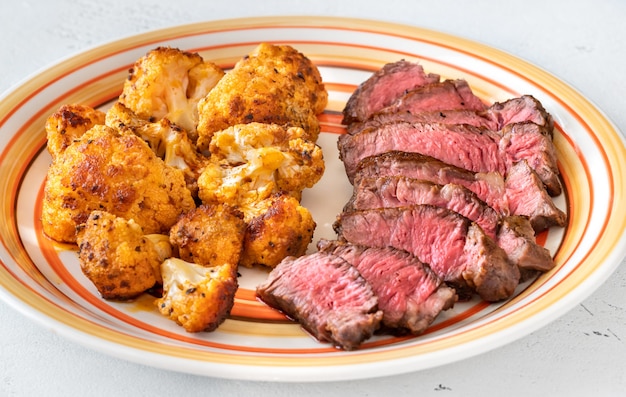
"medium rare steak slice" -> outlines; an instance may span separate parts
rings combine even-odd
[[[361,178],[356,186],[352,197],[344,209],[346,211],[409,206],[415,204],[428,204],[449,209],[462,215],[474,222],[482,228],[486,235],[495,240],[498,246],[506,252],[509,260],[521,269],[528,269],[545,271],[551,269],[554,265],[550,252],[536,243],[534,231],[528,219],[520,216],[503,217],[481,200],[471,191],[459,185],[453,184],[441,185],[402,176],[388,176],[377,178]]]
[[[514,164],[521,160],[526,160],[531,168],[535,171],[551,196],[557,196],[562,192],[557,161],[556,149],[550,137],[546,136],[543,132],[543,128],[536,124],[531,122],[519,123],[509,124],[501,130],[502,137],[500,141],[500,150],[505,156],[508,169]]]
[[[354,189],[353,195],[344,208],[345,211],[408,206],[415,204],[427,204],[449,209],[462,215],[478,224],[488,236],[495,239],[501,217],[494,209],[489,206],[474,193],[468,189],[460,185],[450,183],[442,185],[421,179],[416,179],[403,176],[384,176],[377,178],[361,178]]]
[[[437,275],[427,266],[410,253],[390,247],[379,248],[343,243],[338,241],[320,240],[317,245],[318,249],[323,252],[328,252],[341,257],[355,267],[371,286],[378,299],[379,307],[383,312],[383,324],[388,328],[419,335],[431,324],[441,311],[451,308],[456,300],[456,292],[451,288],[447,287]]]
[[[366,129],[355,135],[343,134],[338,139],[338,148],[349,180],[353,181],[357,165],[363,158],[392,150],[399,150],[418,153],[436,158],[446,163],[475,172],[498,172],[505,176],[508,168],[520,160],[525,160],[535,170],[551,195],[558,195],[561,191],[555,148],[552,140],[545,136],[538,125],[530,122],[507,125],[500,133],[486,129],[465,125],[429,123],[396,122],[384,124],[378,128]]]
[[[510,260],[518,265],[522,271],[530,271],[534,270],[544,272],[552,269],[555,265],[549,250],[537,244],[534,231],[529,221],[526,217],[518,216],[509,216],[502,219],[501,224],[496,241],[498,245],[506,251]]]
[[[462,109],[478,111],[484,111],[487,107],[472,91],[469,85],[465,80],[458,79],[456,80],[447,80],[422,86],[407,92],[388,106],[380,110],[381,113],[387,113],[408,112],[416,114],[422,112],[444,110],[455,110]]]
[[[365,130],[355,135],[344,134],[339,136],[338,143],[340,158],[343,162],[349,180],[353,182],[358,163],[366,157],[390,151],[402,151],[418,153],[436,158],[448,164],[475,172],[500,172],[503,176],[506,172],[506,165],[499,151],[500,136],[495,132],[466,125],[449,125],[437,123],[412,123],[401,122],[390,124],[386,124],[379,128],[371,130]]]
[[[385,65],[366,80],[356,89],[349,99],[343,111],[343,123],[348,124],[354,121],[364,120],[384,107],[390,104],[407,91],[411,90],[424,85],[440,81],[440,76],[436,74],[426,74],[421,65],[403,60],[397,62],[391,63]]]
[[[426,205],[416,205],[408,207],[376,209],[342,213],[335,224],[335,229],[340,238],[351,243],[382,248],[389,246],[410,252],[429,265],[441,279],[455,288],[460,296],[466,296],[475,291],[485,301],[497,301],[510,297],[518,284],[520,275],[518,267],[509,261],[505,252],[474,223],[457,213],[443,208]]]
[[[523,95],[523,96],[511,99],[504,102],[497,102],[490,106],[485,115],[489,119],[497,123],[496,130],[500,130],[507,125],[512,124],[526,122],[532,122],[542,127],[542,132],[552,139],[554,126],[553,119],[543,106],[537,99],[530,95]]]
[[[511,214],[525,216],[529,219],[533,229],[537,232],[544,230],[552,226],[565,226],[566,222],[566,214],[558,208],[543,187],[543,184],[535,172],[524,159],[513,165],[509,170],[505,179],[505,184],[506,194]]]
[[[399,151],[391,151],[363,159],[357,166],[355,186],[360,178],[372,178],[390,176],[401,176],[425,180],[442,185],[451,183],[463,186],[473,192],[490,206],[503,215],[509,215],[509,208],[507,200],[504,179],[499,173],[476,173],[447,164],[432,157],[414,153]]]
[[[368,119],[364,121],[350,123],[347,127],[347,133],[351,135],[357,134],[363,130],[379,128],[385,124],[401,122],[416,123],[465,124],[485,128],[495,131],[499,129],[497,123],[484,116],[484,112],[478,112],[471,110],[439,110],[435,111],[426,111],[417,113],[413,113],[406,111],[402,112],[384,113],[377,113],[373,115]]]
[[[317,252],[300,258],[287,257],[271,271],[266,281],[257,287],[256,293],[267,304],[282,311],[297,321],[310,333],[319,340],[329,342],[346,350],[354,350],[378,329],[382,318],[382,312],[377,308],[378,300],[371,287],[355,268],[338,256],[326,253]]]

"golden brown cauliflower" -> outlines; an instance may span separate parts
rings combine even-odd
[[[163,297],[155,301],[160,312],[183,327],[187,332],[213,331],[227,318],[234,303],[234,297],[238,287],[236,266],[231,264],[206,267],[177,258],[168,258],[161,264],[161,272],[163,279]]]
[[[274,267],[284,258],[288,256],[300,256],[306,253],[309,244],[312,240],[316,225],[310,212],[293,197],[285,194],[275,194],[269,198],[259,202],[248,208],[246,215],[248,226],[244,241],[244,248],[240,264],[247,267],[255,265],[262,265]]]
[[[202,205],[193,210],[182,215],[170,231],[170,241],[178,250],[178,256],[183,260],[206,266],[212,266],[226,264],[237,265],[240,259],[246,227],[242,213],[230,206],[218,204],[216,205]]]
[[[182,170],[188,187],[194,196],[197,196],[198,187],[197,180],[208,162],[208,158],[198,151],[195,145],[188,136],[187,132],[166,118],[153,122],[147,121],[140,118],[122,103],[116,102],[106,113],[106,125],[123,132],[130,132],[142,138],[150,147],[158,157],[164,160],[165,164]]]
[[[197,130],[198,134],[198,146],[202,151],[208,148],[214,133],[233,125],[252,122],[297,126],[304,129],[306,139],[316,142],[320,129],[317,115],[322,113],[327,104],[328,96],[318,69],[308,58],[290,46],[284,45],[280,46],[263,43],[237,63],[198,104],[199,118]]]
[[[198,180],[199,196],[204,203],[223,203],[240,208],[246,213],[245,207],[262,200],[277,192],[286,192],[299,199],[304,188],[311,187],[318,182],[323,174],[325,167],[321,148],[314,143],[303,139],[303,130],[298,127],[286,127],[273,124],[251,123],[237,125],[218,132],[214,135],[210,146],[211,154],[210,163],[206,167]]]
[[[42,226],[45,234],[56,241],[71,243],[76,242],[76,227],[86,221],[92,210],[105,210],[126,219],[133,219],[146,234],[161,233],[167,234],[179,215],[196,207],[181,170],[167,166],[158,158],[141,138],[129,133],[122,133],[103,125],[96,125],[64,150],[49,167],[45,184],[42,214]]]
[[[86,105],[74,104],[69,104],[62,106],[46,120],[45,127],[47,138],[47,148],[54,159],[57,155],[63,151],[75,140],[79,139],[87,131],[95,125],[104,124],[105,120],[105,113]]]
[[[80,225],[77,232],[77,241],[79,249],[79,263],[84,274],[96,287],[103,298],[121,300],[133,298],[162,281],[160,273],[160,264],[171,255],[171,248],[162,249],[167,242],[167,236],[162,235],[150,237],[144,235],[142,228],[134,221],[121,218],[105,211],[93,211],[85,223]]]
[[[214,63],[206,61],[198,54],[167,47],[157,47],[136,61],[134,65],[129,71],[129,75],[123,86],[123,91],[118,100],[129,108],[141,118],[150,121],[156,121],[166,118],[183,128],[189,133],[192,140],[196,139],[196,127],[198,120],[198,113],[197,104],[214,87],[224,74],[223,70]]]

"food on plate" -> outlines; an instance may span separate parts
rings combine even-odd
[[[298,257],[306,253],[308,247],[312,240],[316,224],[310,211],[299,203],[295,197],[284,193],[277,193],[265,199],[245,208],[245,218],[248,226],[244,238],[244,247],[239,265],[250,267],[257,265],[263,265],[269,267],[274,267],[286,256]]]
[[[320,127],[316,117],[326,106],[327,94],[316,66],[306,57],[291,47],[262,44],[228,73],[199,55],[174,48],[158,47],[136,60],[123,84],[118,99],[105,112],[82,104],[64,105],[47,119],[48,149],[53,159],[48,169],[41,216],[44,233],[55,241],[79,244],[79,265],[104,299],[127,300],[146,292],[163,295],[155,297],[159,311],[189,332],[213,331],[226,319],[234,303],[239,266],[274,266],[286,256],[303,256],[312,238],[316,225],[310,212],[300,204],[303,190],[318,182],[325,170],[321,148],[315,143]],[[234,113],[226,114],[219,129],[207,132],[207,124],[218,117],[216,111],[220,103],[235,106],[244,102],[249,106],[241,118]],[[199,123],[202,127],[202,150],[197,145]],[[258,121],[248,115],[260,115]]]
[[[441,75],[430,73],[426,74],[423,68],[420,64],[403,60],[386,64],[374,73],[355,90],[348,100],[343,111],[343,123],[349,128],[354,122],[366,120],[394,101],[404,93],[427,84],[439,82]]]
[[[169,235],[171,242],[178,252],[178,257],[186,261],[205,266],[221,265],[227,263],[234,266],[239,263],[243,247],[243,243],[246,227],[242,213],[236,208],[221,204],[211,205],[203,204],[182,215],[170,230]]]
[[[120,102],[115,102],[106,113],[105,124],[120,131],[134,134],[146,141],[155,154],[164,161],[166,165],[179,169],[184,173],[186,183],[193,196],[197,198],[198,190],[197,180],[209,161],[208,157],[199,152],[186,130],[175,124],[167,118],[163,118],[157,121],[148,121],[138,117],[135,113]]]
[[[355,267],[371,286],[378,299],[378,306],[383,313],[382,324],[386,329],[399,334],[406,333],[418,335],[425,331],[432,323],[441,311],[451,308],[456,301],[457,296],[454,290],[443,283],[441,279],[433,272],[431,268],[409,253],[392,247],[371,247],[336,241],[320,240],[317,245],[318,249],[322,252],[327,252],[339,256]]]
[[[161,273],[163,281],[163,296],[155,301],[160,313],[179,324],[188,332],[213,331],[226,320],[234,303],[234,298],[238,285],[236,264],[227,263],[210,266],[204,266],[173,257],[165,260],[161,265]]]
[[[105,117],[105,113],[86,105],[76,104],[68,104],[62,106],[54,113],[47,118],[45,127],[47,142],[47,149],[53,159],[71,145],[74,140],[79,139],[87,131],[95,125],[104,124]]]
[[[240,207],[246,213],[246,207],[264,199],[277,192],[284,192],[290,194],[299,200],[304,189],[311,187],[322,177],[325,167],[321,148],[314,142],[306,139],[303,128],[253,122],[248,124],[238,124],[217,132],[213,136],[210,146],[211,159],[198,180],[200,198],[206,203],[218,202]]]
[[[320,130],[319,122],[316,116],[323,112],[327,104],[328,95],[317,67],[305,56],[291,46],[262,43],[240,60],[199,103],[198,146],[202,151],[208,149],[214,133],[234,125],[253,122],[301,127],[304,131],[304,138],[315,143]]]
[[[298,258],[297,263],[311,266],[330,261],[330,257],[319,257],[320,253],[338,255],[355,267],[370,285],[383,313],[382,326],[377,332],[405,330],[416,334],[423,332],[441,313],[453,306],[457,298],[464,300],[477,296],[487,302],[498,302],[512,297],[519,283],[555,266],[551,253],[536,242],[536,234],[554,226],[563,227],[567,216],[552,200],[562,192],[553,139],[553,119],[536,98],[526,95],[489,105],[474,94],[468,82],[462,79],[441,80],[438,74],[426,73],[419,64],[402,60],[384,65],[354,91],[342,111],[346,134],[338,136],[337,146],[354,193],[334,222],[337,239],[317,242],[318,251]],[[268,303],[292,315],[308,330],[320,322],[318,313],[306,305],[319,304],[318,299],[301,293],[303,289],[318,288],[319,279],[302,280],[288,273],[296,261],[287,257],[271,271],[268,283],[258,288],[258,294]],[[362,342],[343,345],[320,332],[311,332],[320,339],[333,342],[343,348],[356,349]],[[408,281],[399,276],[409,269],[422,275]],[[362,327],[354,325],[354,332],[359,333]]]
[[[329,253],[316,252],[299,258],[288,257],[272,270],[266,281],[257,286],[256,292],[261,299],[272,307],[279,309],[298,321],[308,332],[319,340],[329,342],[345,350],[353,350],[372,335],[379,328],[383,315],[382,311],[378,310],[378,299],[370,286],[357,269],[340,257]]]
[[[508,171],[516,163],[524,159],[533,168],[548,191],[560,192],[555,148],[550,138],[544,135],[539,127],[532,123],[520,123],[507,125],[500,132],[464,124],[402,122],[386,123],[377,128],[366,129],[356,134],[345,134],[340,137],[338,142],[340,157],[344,164],[349,179],[353,182],[356,169],[360,161],[367,157],[390,151],[399,150],[418,153],[436,158],[446,163],[475,172],[497,172],[506,177]],[[455,147],[454,152],[448,149]]]
[[[359,178],[359,182],[354,187],[353,195],[342,211],[345,213],[356,210],[409,206],[415,204],[427,204],[447,208],[460,214],[479,225],[488,237],[493,238],[497,245],[505,250],[510,261],[521,269],[548,270],[554,267],[554,262],[549,251],[536,243],[535,234],[529,219],[521,216],[503,216],[478,197],[474,192],[462,186],[453,183],[437,184],[427,180],[411,178],[399,175],[374,178]]]
[[[196,139],[196,128],[198,121],[198,102],[205,97],[222,78],[225,73],[219,66],[209,61],[204,60],[199,54],[193,53],[170,47],[157,47],[138,59],[130,70],[128,78],[123,85],[123,91],[119,98],[120,102],[141,118],[148,121],[158,121],[164,118],[186,130],[192,139]]]
[[[58,242],[76,243],[76,228],[86,221],[93,210],[105,210],[117,216],[134,220],[146,234],[161,233],[167,234],[180,215],[196,206],[185,181],[182,171],[165,165],[142,139],[132,134],[124,133],[101,124],[94,126],[77,139],[54,159],[48,169],[45,185],[41,220],[44,233]]]
[[[79,261],[83,272],[95,286],[103,298],[121,300],[134,298],[161,281],[160,267],[163,260],[172,255],[167,235],[146,235],[140,226],[135,221],[122,218],[108,212],[96,210],[91,212],[88,219],[78,227],[77,238]]]
[[[524,160],[512,166],[505,179],[499,172],[477,173],[451,165],[429,156],[425,156],[418,153],[399,151],[389,151],[380,154],[368,157],[358,163],[355,178],[355,187],[361,178],[369,178],[379,176],[402,176],[426,180],[439,184],[454,183],[465,187],[475,193],[478,197],[504,216],[512,214],[527,217],[537,233],[551,226],[564,226],[566,219],[564,212],[557,207],[534,172]]]
[[[393,208],[381,208],[343,213],[339,216],[335,226],[339,239],[355,244],[378,247],[391,246],[411,253],[430,266],[437,275],[456,289],[460,297],[465,298],[477,294],[485,301],[499,301],[511,297],[518,285],[520,274],[518,267],[509,261],[505,251],[483,232],[479,226],[461,215],[445,208],[428,205],[412,205],[412,206]]]

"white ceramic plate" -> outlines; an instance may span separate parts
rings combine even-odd
[[[161,368],[216,377],[282,381],[317,381],[368,378],[419,370],[467,358],[512,341],[534,331],[581,302],[613,272],[625,254],[626,207],[618,205],[625,200],[626,152],[621,134],[589,101],[557,78],[513,56],[468,40],[418,28],[370,21],[332,18],[292,17],[216,21],[155,31],[100,46],[65,60],[36,75],[0,99],[0,212],[0,297],[13,307],[65,337],[107,354]],[[321,237],[333,238],[332,223],[351,193],[335,148],[337,134],[342,132],[339,113],[354,88],[385,63],[401,59],[418,60],[426,69],[448,78],[465,78],[484,101],[500,101],[524,94],[536,96],[556,120],[556,143],[566,192],[555,200],[569,215],[568,227],[545,232],[537,238],[556,255],[557,268],[520,287],[512,299],[497,305],[472,300],[444,313],[423,336],[399,338],[382,336],[371,339],[355,352],[343,352],[312,340],[300,327],[254,299],[254,288],[265,273],[244,269],[232,316],[214,333],[190,334],[156,312],[148,295],[131,303],[104,302],[78,269],[76,253],[71,247],[55,245],[42,236],[39,218],[43,182],[50,158],[45,148],[44,120],[62,104],[81,103],[106,108],[117,96],[131,64],[155,46],[168,45],[195,52],[227,68],[262,41],[292,45],[312,59],[320,68],[330,96],[328,109],[322,117],[323,133],[320,139],[327,163],[326,173],[317,186],[305,193],[303,203],[311,209],[318,224],[314,242]]]

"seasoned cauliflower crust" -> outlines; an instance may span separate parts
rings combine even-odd
[[[96,125],[57,156],[49,168],[44,188],[44,197],[42,215],[42,226],[45,234],[56,241],[71,243],[76,242],[76,227],[85,222],[92,210],[105,210],[123,218],[135,220],[147,234],[154,233],[168,233],[170,228],[176,221],[179,215],[195,208],[195,203],[189,190],[186,186],[182,171],[165,165],[162,160],[157,157],[143,140],[132,134],[124,134],[103,125]]]
[[[238,265],[243,247],[243,240],[246,229],[246,224],[243,219],[243,214],[236,209],[227,205],[202,205],[180,217],[178,221],[170,230],[170,241],[178,250],[180,259],[205,266],[220,265],[226,263],[233,265]]]
[[[238,287],[236,265],[229,264],[207,267],[184,261],[178,258],[171,258],[164,261],[161,267],[161,271],[163,279],[163,297],[155,301],[160,312],[180,325],[188,332],[213,331],[227,318],[234,303],[235,293]]]
[[[211,159],[198,180],[199,196],[206,203],[217,202],[245,208],[278,192],[286,192],[300,200],[302,189],[314,186],[322,176],[325,169],[322,150],[318,145],[302,138],[304,132],[301,128],[259,123],[253,123],[236,125],[218,132],[214,135],[210,145]]]
[[[259,202],[252,206],[247,213],[248,226],[244,242],[244,247],[240,265],[251,267],[255,265],[264,265],[270,267],[274,267],[288,256],[298,257],[306,253],[308,246],[312,240],[316,225],[310,212],[293,197],[285,194],[278,194]]]
[[[162,281],[160,273],[160,266],[163,259],[151,239],[145,237],[142,228],[134,221],[121,218],[104,211],[93,211],[85,223],[78,228],[77,239],[79,250],[79,261],[82,271],[96,287],[103,298],[120,300],[133,298]]]
[[[104,124],[106,114],[87,105],[73,104],[69,104],[61,107],[46,120],[45,128],[47,139],[47,148],[53,159],[59,154],[72,144],[73,141],[81,138],[83,134],[96,125],[100,124]]]
[[[316,116],[323,112],[327,104],[328,96],[317,68],[309,59],[290,46],[284,46],[262,43],[253,51],[238,62],[232,70],[227,73],[198,105],[199,117],[197,130],[198,134],[198,146],[202,151],[208,148],[214,133],[234,125],[255,122],[303,127],[306,139],[315,142],[320,131],[319,121]]]
[[[224,75],[224,71],[214,63],[204,61],[200,54],[187,52],[176,48],[158,47],[136,61],[134,65],[129,71],[129,75],[123,86],[123,91],[119,98],[119,102],[125,105],[141,118],[145,120],[156,121],[166,118],[183,128],[195,139],[196,125],[198,121],[198,112],[197,105],[200,100],[205,97]]]

